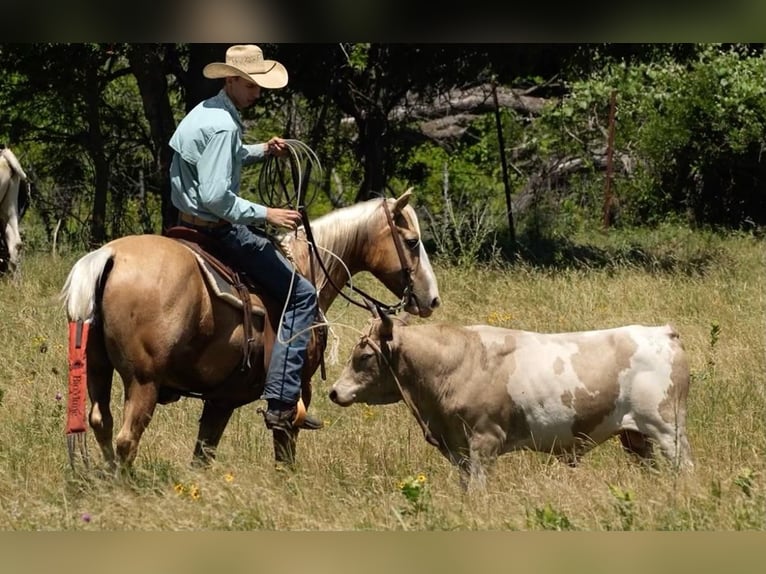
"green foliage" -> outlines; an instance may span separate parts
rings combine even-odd
[[[429,225],[427,230],[433,241],[436,255],[444,260],[460,264],[494,260],[499,252],[497,238],[499,230],[504,227],[506,208],[496,132],[494,128],[494,118],[488,116],[476,119],[464,141],[458,142],[451,151],[428,142],[411,149],[402,170],[408,185],[414,185],[417,191],[417,206],[426,214]],[[514,117],[504,113],[504,127],[510,134],[521,130]],[[512,186],[518,182],[512,174]]]
[[[618,201],[616,225],[626,227],[680,223],[750,230],[766,224],[766,199],[761,192],[766,176],[762,150],[766,134],[766,59],[761,46],[708,44],[541,46],[442,46],[345,43],[341,46],[279,47],[303,75],[284,90],[266,90],[258,105],[245,113],[248,143],[280,134],[298,138],[314,146],[325,168],[309,213],[317,215],[353,201],[370,172],[364,152],[367,137],[377,135],[384,146],[383,171],[390,191],[416,186],[418,205],[434,228],[424,230],[438,254],[455,263],[492,260],[506,244],[508,218],[494,114],[477,116],[459,141],[425,142],[415,126],[389,121],[383,134],[368,134],[362,118],[391,113],[407,92],[433,97],[448,89],[483,81],[491,74],[509,84],[539,87],[530,94],[546,96],[550,102],[539,115],[524,116],[506,108],[501,113],[513,200],[523,205],[514,216],[517,235],[529,244],[565,238],[600,226],[603,218],[605,151],[610,95],[617,95],[613,192]],[[96,199],[96,158],[105,160],[108,175],[104,231],[107,239],[132,232],[159,231],[159,195],[164,177],[142,99],[127,61],[128,44],[5,44],[0,49],[5,72],[0,80],[0,99],[13,104],[0,110],[0,139],[15,148],[37,183],[36,198],[23,230],[32,249],[48,249],[57,231],[58,249],[77,248],[90,244]],[[177,121],[183,116],[184,93],[190,86],[173,66],[160,70],[169,76],[168,100]],[[245,170],[242,193],[255,200],[258,170]],[[166,46],[166,56],[178,55],[181,68],[189,65],[184,45]],[[552,60],[565,82],[550,81]]]
[[[430,495],[426,476],[422,473],[416,476],[409,476],[399,482],[397,486],[402,495],[407,502],[407,506],[402,510],[402,514],[418,514],[427,510],[429,505],[429,499]]]
[[[644,63],[609,62],[589,76],[572,82],[567,96],[558,104],[550,107],[533,127],[537,151],[544,156],[575,156],[587,163],[592,154],[591,144],[604,145],[610,93],[615,92],[617,104],[615,132],[616,161],[623,157],[631,163],[629,171],[615,175],[615,188],[620,200],[620,215],[623,225],[655,224],[673,213],[699,225],[710,224],[737,228],[766,223],[766,202],[759,191],[766,173],[762,159],[762,142],[766,140],[766,56],[737,46],[728,49],[717,45],[705,45],[695,59],[684,65],[666,55]],[[598,205],[590,205],[595,216]]]
[[[527,512],[527,523],[530,528],[546,530],[559,531],[575,530],[574,526],[565,514],[553,508],[550,503],[546,503],[542,508],[535,508],[532,513]]]
[[[754,480],[756,475],[754,470],[750,468],[745,468],[734,478],[734,484],[739,487],[744,494],[750,499],[753,495]]]
[[[609,491],[614,498],[614,506],[620,519],[622,530],[633,530],[635,522],[635,495],[630,489],[623,489],[616,485],[608,484]]]

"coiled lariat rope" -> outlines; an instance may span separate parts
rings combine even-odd
[[[306,209],[316,197],[318,186],[314,186],[310,197],[306,196],[313,168],[316,168],[318,175],[323,170],[317,155],[308,145],[298,139],[285,139],[284,141],[290,153],[285,159],[271,155],[267,156],[259,176],[257,191],[262,204],[274,207],[296,209]],[[289,169],[289,177],[285,172]]]
[[[296,139],[283,139],[289,152],[286,163],[281,157],[271,155],[267,156],[259,176],[257,191],[260,201],[267,206],[300,210],[305,220],[305,195],[310,179],[312,168],[316,167],[317,173],[321,173],[321,164],[315,152],[305,143]],[[284,340],[281,335],[284,318],[295,284],[295,277],[298,270],[291,253],[285,251],[285,256],[292,264],[292,276],[276,331],[277,341],[286,345],[305,332],[323,327],[331,328],[322,311],[318,310],[317,322],[305,329],[293,334],[289,339]],[[316,246],[309,242],[309,261],[312,257],[311,251],[316,250]],[[310,200],[312,201],[316,194],[316,185]],[[289,179],[285,174],[285,169],[289,169]]]
[[[370,304],[387,313],[394,314],[403,308],[412,291],[412,271],[407,264],[401,243],[385,198],[381,201],[402,268],[402,272],[406,286],[401,300],[395,305],[385,304],[352,284],[350,272],[346,285],[363,298],[364,302],[360,303],[344,293],[342,287],[335,284],[330,275],[320,254],[320,249],[313,236],[306,208],[316,195],[316,185],[309,201],[306,201],[306,193],[313,168],[317,167],[317,173],[321,173],[321,165],[315,152],[304,142],[294,139],[285,139],[284,141],[290,153],[288,157],[290,176],[288,185],[283,158],[271,155],[267,157],[259,178],[258,193],[262,202],[267,205],[295,209],[300,211],[309,249],[309,261],[316,260],[328,283],[347,301],[361,308],[369,308]],[[287,341],[281,338],[283,321],[294,286],[297,268],[290,253],[285,254],[293,265],[293,273],[277,329],[276,338],[282,344],[287,344],[304,332],[313,329],[330,326],[320,309],[321,320],[304,330],[294,334]],[[294,235],[297,239],[297,228]]]

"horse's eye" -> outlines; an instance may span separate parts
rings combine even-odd
[[[405,244],[410,250],[414,250],[418,247],[420,242],[419,238],[410,238],[405,240]]]

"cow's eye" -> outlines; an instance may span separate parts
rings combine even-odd
[[[359,353],[358,358],[359,362],[365,362],[369,361],[372,357],[374,357],[375,353],[371,351],[364,351]]]

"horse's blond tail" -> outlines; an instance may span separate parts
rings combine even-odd
[[[114,254],[110,247],[102,247],[87,254],[78,260],[71,270],[61,291],[61,299],[66,307],[68,317],[70,321],[92,321],[94,316],[96,301],[97,287],[106,266]]]

